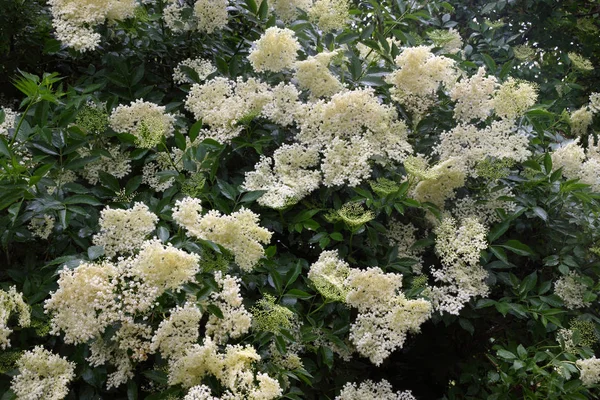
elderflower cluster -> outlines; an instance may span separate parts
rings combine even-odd
[[[348,0],[315,0],[308,13],[310,20],[316,24],[319,29],[325,33],[344,28],[348,21],[349,17],[349,9],[350,5]]]
[[[325,298],[331,301],[337,301],[341,302],[345,301],[347,295],[349,290],[345,283],[351,270],[348,263],[340,259],[336,251],[323,251],[316,262],[311,265],[308,275],[308,279],[310,280],[317,291]]]
[[[128,106],[120,105],[112,111],[110,118],[110,127],[117,132],[122,133],[129,133],[135,137],[136,145],[142,148],[152,148],[159,144],[163,139],[173,135],[175,118],[171,115],[165,113],[165,107],[157,105],[151,102],[146,102],[139,98]]]
[[[591,305],[591,303],[584,300],[584,295],[587,289],[587,285],[582,282],[582,277],[574,271],[570,271],[567,275],[563,276],[556,281],[554,285],[554,291],[557,296],[561,298],[567,308],[572,309],[587,307]]]
[[[206,326],[206,334],[212,338],[217,343],[221,344],[226,342],[228,338],[237,338],[249,331],[252,323],[252,316],[246,309],[242,303],[242,298],[240,292],[240,279],[227,275],[223,277],[221,272],[215,272],[215,280],[222,290],[211,293],[211,300],[220,310],[223,315],[222,319],[213,314],[210,315]]]
[[[513,212],[516,208],[516,203],[508,200],[500,199],[503,197],[512,197],[513,194],[510,188],[502,188],[502,189],[490,192],[481,198],[475,198],[470,196],[466,196],[453,202],[453,206],[452,215],[461,220],[471,216],[476,217],[479,222],[488,227],[494,223],[501,221],[495,209],[502,209],[508,212]]]
[[[372,267],[365,270],[352,269],[346,282],[349,289],[346,299],[346,303],[358,309],[359,313],[350,328],[350,340],[362,356],[369,358],[372,363],[378,366],[397,348],[402,347],[409,332],[419,332],[421,324],[425,322],[431,315],[431,304],[424,299],[409,300],[399,291],[402,286],[402,275],[393,273],[384,273],[380,268]]]
[[[554,171],[562,168],[563,175],[569,179],[575,179],[579,178],[581,182],[590,185],[594,191],[600,190],[600,141],[594,143],[591,139],[589,142],[587,152],[578,144],[579,139],[563,144],[551,153]]]
[[[57,336],[61,330],[65,333],[64,340],[67,344],[75,344],[84,343],[101,334],[108,325],[116,318],[115,313],[114,293],[119,273],[117,267],[110,263],[105,262],[100,264],[90,263],[82,263],[76,269],[63,268],[58,279],[58,290],[52,293],[50,298],[45,302],[45,310],[52,315],[51,324],[51,333]]]
[[[571,127],[571,131],[572,135],[577,136],[582,136],[587,134],[588,128],[592,123],[593,115],[588,108],[584,106],[570,114],[569,121]]]
[[[16,288],[13,285],[8,291],[0,290],[0,348],[5,349],[10,346],[9,336],[13,331],[7,326],[11,315],[18,314],[18,325],[21,327],[29,327],[31,323],[30,312],[30,308],[24,300],[22,293],[17,292]]]
[[[108,114],[106,110],[106,104],[102,103],[96,103],[92,101],[88,101],[77,113],[75,121],[75,125],[88,133],[99,134],[105,131],[109,123]]]
[[[147,185],[157,192],[162,192],[172,187],[175,182],[175,177],[171,176],[161,176],[160,173],[165,171],[176,172],[183,169],[183,161],[184,151],[178,148],[173,148],[171,153],[163,152],[157,153],[154,161],[150,161],[143,166],[142,171],[142,183]]]
[[[267,191],[258,199],[258,203],[264,206],[276,209],[282,209],[294,204],[319,187],[321,180],[321,171],[308,169],[318,165],[319,161],[318,151],[299,144],[291,145],[283,145],[274,152],[272,159],[263,156],[253,171],[247,172],[243,186],[245,190],[251,191],[262,190]]]
[[[155,352],[158,350],[163,357],[171,359],[176,359],[184,355],[187,349],[195,344],[198,340],[199,334],[200,321],[202,317],[202,313],[196,305],[188,301],[184,306],[179,306],[172,310],[170,316],[161,322],[158,328],[152,338],[150,349]]]
[[[261,243],[267,244],[270,240],[272,233],[258,225],[259,216],[244,208],[229,215],[221,215],[217,210],[211,210],[205,216],[200,215],[201,207],[198,199],[185,198],[176,202],[173,212],[173,218],[179,225],[183,227],[194,237],[215,242],[233,253],[236,262],[242,270],[249,271],[255,266],[264,255],[264,250]]]
[[[65,398],[69,392],[68,385],[71,380],[75,377],[75,364],[45,349],[41,346],[36,346],[33,350],[24,352],[16,364],[19,373],[12,378],[11,384],[11,388],[19,400],[41,399],[48,400],[61,400]]]
[[[100,172],[105,172],[117,178],[123,178],[131,172],[131,160],[129,152],[121,151],[120,146],[115,145],[113,146],[108,146],[106,149],[110,155],[110,158],[101,153],[98,158],[84,165],[83,170],[79,171],[80,175],[92,185],[96,185],[100,179]],[[82,148],[77,150],[81,158],[92,156],[92,150],[88,148]]]
[[[436,46],[437,47],[441,47],[444,53],[449,53],[453,54],[461,50],[463,43],[460,33],[453,28],[448,29],[450,30],[435,30],[428,33],[429,37]]]
[[[118,254],[131,253],[142,246],[142,244],[146,238],[155,228],[155,226],[158,221],[158,217],[150,211],[146,205],[140,202],[136,202],[133,208],[128,210],[112,209],[108,207],[101,211],[99,223],[100,227],[100,232],[93,237],[93,243],[99,246],[103,246],[106,257],[113,257]]]
[[[224,353],[219,352],[217,345],[208,336],[202,345],[195,345],[189,349],[183,357],[170,364],[169,369],[169,385],[181,384],[184,388],[190,388],[188,395],[190,399],[212,399],[210,389],[202,384],[203,377],[213,376],[227,389],[222,399],[235,399],[242,398],[250,400],[271,400],[281,396],[282,390],[277,381],[266,374],[253,372],[253,364],[261,359],[255,349],[250,345],[243,347],[241,345],[227,346]]]
[[[300,131],[297,137],[301,143],[313,146],[319,145],[324,156],[321,167],[324,186],[333,186],[347,184],[356,186],[371,174],[370,160],[375,157],[382,163],[403,160],[412,150],[407,141],[407,129],[404,123],[398,120],[396,111],[392,106],[380,104],[372,89],[359,89],[335,94],[329,101],[322,100],[304,105],[297,122],[300,126]]]
[[[563,175],[569,179],[573,179],[577,178],[582,164],[585,159],[585,151],[578,143],[578,141],[573,141],[563,144],[551,153],[552,162],[554,171],[562,168]]]
[[[173,72],[173,81],[179,84],[192,83],[192,80],[188,77],[186,72],[183,67],[189,68],[193,70],[201,81],[205,80],[208,76],[216,71],[216,67],[210,61],[200,58],[189,58],[185,60],[180,62],[175,68]]]
[[[292,30],[285,28],[269,27],[258,40],[254,42],[253,48],[248,56],[248,59],[252,65],[255,71],[260,72],[268,71],[273,72],[280,72],[293,66],[297,58],[297,53],[301,46]]]
[[[574,69],[584,72],[588,72],[594,70],[594,67],[591,61],[587,58],[577,53],[573,52],[569,52],[568,57]]]
[[[158,288],[161,292],[169,289],[175,290],[185,283],[191,281],[199,270],[199,256],[195,254],[191,254],[179,249],[174,248],[171,244],[163,245],[161,241],[157,239],[144,242],[140,249],[139,253],[132,262],[131,272],[147,283]]]
[[[390,244],[397,247],[398,251],[398,258],[412,258],[418,261],[412,267],[412,269],[415,274],[420,274],[423,267],[423,259],[422,254],[424,250],[423,248],[414,249],[412,246],[417,242],[415,234],[417,228],[410,223],[404,224],[396,220],[392,220],[390,224],[387,236]]]
[[[487,296],[489,289],[485,282],[488,275],[484,268],[479,264],[480,252],[487,248],[486,236],[488,229],[475,218],[466,218],[460,221],[460,226],[455,219],[447,216],[435,230],[436,238],[436,250],[441,260],[442,267],[438,269],[432,269],[432,276],[443,285],[429,288],[429,293],[435,309],[439,311],[457,315],[466,303],[471,299],[477,296]]]
[[[425,169],[413,164],[411,171],[407,170],[408,174],[423,178],[416,186],[412,192],[411,197],[421,202],[431,202],[443,210],[445,201],[455,197],[455,189],[464,186],[466,175],[460,163],[460,159],[454,158],[450,158],[430,168]]]
[[[2,107],[1,109],[4,114],[4,120],[0,124],[0,135],[9,137],[9,130],[15,127],[18,114],[11,109]]]
[[[194,19],[184,17],[184,15],[192,14],[193,10],[184,3],[183,4],[178,0],[167,0],[167,2],[164,6],[162,13],[163,20],[166,26],[174,32],[178,33],[192,30],[197,27],[197,21]]]
[[[197,83],[193,85],[185,101],[185,107],[194,114],[197,120],[202,120],[204,124],[208,125],[209,129],[201,132],[199,141],[205,138],[211,138],[222,143],[227,143],[233,138],[239,135],[243,128],[242,122],[246,119],[259,115],[262,109],[272,98],[267,85],[251,77],[245,82],[240,78],[235,82],[222,77],[216,77],[201,85]]]
[[[297,88],[291,84],[285,84],[282,82],[271,89],[271,100],[262,107],[261,115],[278,124],[284,126],[288,126],[294,124],[294,118],[298,112],[301,106],[299,99],[300,94]]]
[[[390,90],[393,99],[404,105],[408,110],[418,116],[424,115],[436,100],[436,92],[441,84],[449,87],[457,78],[454,60],[446,57],[433,55],[429,46],[418,46],[410,48],[405,48],[394,61],[399,68],[384,79],[393,86]]]
[[[296,71],[294,76],[300,88],[309,91],[312,98],[328,97],[340,92],[344,87],[337,77],[333,75],[329,69],[329,65],[332,59],[338,55],[337,51],[331,52],[321,52],[314,56],[308,56],[305,60],[296,62],[295,67]]]
[[[296,20],[299,14],[298,10],[306,11],[310,10],[312,4],[312,0],[272,0],[268,2],[268,3],[274,13],[285,23],[290,23]]]
[[[580,371],[580,378],[584,386],[591,386],[600,383],[600,360],[594,356],[588,359],[577,360],[576,365]]]
[[[29,230],[36,236],[44,240],[48,238],[52,232],[55,224],[55,217],[46,214],[42,217],[36,217],[32,218],[28,226]]]
[[[380,365],[396,348],[402,347],[409,332],[418,332],[421,326],[431,315],[431,304],[424,299],[408,300],[400,290],[402,286],[402,275],[393,273],[384,273],[379,267],[372,267],[365,270],[351,268],[332,251],[324,251],[318,261],[311,266],[308,277],[320,293],[327,299],[344,302],[350,306],[357,308],[359,313],[350,328],[350,340],[358,352],[376,365]]]
[[[374,219],[376,215],[370,210],[366,210],[361,202],[350,202],[344,204],[339,210],[331,210],[325,217],[327,221],[334,223],[342,220],[350,230],[355,232],[355,231],[366,223]]]
[[[454,109],[454,115],[457,120],[463,122],[468,122],[472,119],[477,119],[484,120],[490,115],[492,108],[492,97],[495,92],[497,85],[497,79],[493,76],[486,77],[486,71],[484,67],[480,67],[477,74],[456,83],[450,92],[451,99],[456,102]]]
[[[73,48],[78,51],[83,52],[94,49],[99,45],[101,37],[99,33],[95,32],[92,28],[107,21],[111,23],[133,17],[137,3],[135,0],[49,0],[48,3],[51,7],[51,11],[53,19],[53,25],[56,31],[56,35],[59,40],[68,46]]]
[[[229,3],[228,0],[196,0],[194,5],[193,14],[196,20],[197,28],[200,32],[212,33],[216,30],[220,30],[226,26],[228,22],[228,12],[227,8]]]
[[[440,141],[433,151],[440,156],[441,161],[452,159],[458,160],[464,167],[466,172],[471,176],[477,173],[473,168],[478,162],[488,157],[499,159],[512,159],[519,162],[526,160],[532,153],[528,150],[529,141],[528,137],[517,131],[517,126],[507,120],[494,121],[493,123],[483,129],[478,129],[475,125],[465,124],[460,124],[451,130],[444,132],[440,135]]]
[[[532,83],[517,80],[510,78],[503,83],[495,93],[492,102],[493,107],[496,115],[504,119],[514,119],[524,114],[528,109],[534,105],[537,99],[537,87]]]
[[[391,384],[386,380],[384,379],[377,383],[370,380],[365,380],[359,385],[349,382],[345,384],[340,393],[334,400],[365,400],[369,399],[386,400],[417,400],[410,391],[394,392]]]
[[[591,111],[595,114],[600,112],[600,93],[596,92],[595,92],[591,94],[589,98],[589,102],[588,106]]]
[[[263,298],[256,303],[256,306],[251,309],[252,315],[252,320],[253,328],[259,331],[270,332],[279,335],[282,329],[290,331],[297,325],[296,317],[293,311],[281,305],[275,304],[276,298],[266,293]]]

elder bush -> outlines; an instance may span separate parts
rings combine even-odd
[[[587,40],[598,28],[595,4],[528,2],[538,11],[535,25],[523,21],[521,5],[503,1],[454,2],[310,0],[146,1],[55,0],[12,4],[2,17],[12,24],[1,35],[3,95],[0,99],[0,237],[4,266],[0,271],[0,387],[4,399],[415,399],[591,398],[599,395],[600,363],[596,357],[600,336],[598,312],[600,148],[598,142],[600,95],[593,85],[599,48]]]

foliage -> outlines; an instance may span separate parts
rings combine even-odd
[[[351,1],[330,0],[132,1],[85,1],[102,7],[88,7],[71,14],[61,11],[69,1],[8,1],[0,20],[0,85],[9,87],[0,98],[0,238],[3,267],[0,271],[0,386],[3,399],[23,398],[23,388],[44,387],[34,398],[92,398],[205,399],[208,394],[224,399],[350,399],[370,393],[375,398],[501,399],[508,398],[586,399],[599,395],[598,364],[594,364],[600,340],[599,295],[600,148],[598,143],[600,95],[594,93],[599,57],[597,3],[568,1]],[[65,371],[53,381],[46,371],[52,362]]]

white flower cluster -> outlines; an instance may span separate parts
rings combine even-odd
[[[120,146],[116,145],[108,145],[106,149],[110,155],[110,157],[103,155],[101,155],[96,159],[84,165],[83,170],[79,171],[80,175],[92,185],[96,185],[100,180],[99,176],[101,171],[109,174],[117,178],[123,178],[131,172],[131,160],[129,152],[121,151]],[[81,158],[91,156],[90,148],[82,148],[77,150]]]
[[[537,99],[537,89],[535,85],[531,83],[523,81],[518,81],[510,77],[508,80],[501,84],[500,88],[495,92],[492,104],[496,115],[505,119],[514,119],[524,114],[528,109],[534,105]]]
[[[350,5],[348,0],[315,0],[312,6],[308,12],[311,21],[315,23],[320,30],[326,33],[335,30],[344,28],[349,19],[349,7]]]
[[[10,346],[9,336],[12,332],[8,325],[11,315],[18,314],[18,325],[21,327],[29,327],[31,322],[30,315],[30,308],[23,299],[23,294],[18,292],[14,286],[8,289],[8,291],[0,290],[0,348],[5,349]]]
[[[127,106],[121,104],[111,112],[110,119],[110,127],[118,133],[128,133],[134,136],[136,141],[136,145],[143,148],[152,148],[159,144],[163,138],[167,138],[173,135],[175,119],[172,115],[165,113],[165,107],[139,99]]]
[[[269,86],[253,78],[244,81],[240,78],[235,82],[222,77],[217,77],[203,84],[194,84],[191,89],[185,101],[186,108],[194,114],[197,120],[201,120],[211,128],[200,133],[201,140],[205,138],[211,138],[223,143],[227,143],[233,138],[239,135],[243,128],[243,124],[239,124],[243,119],[259,115],[263,107],[270,101],[271,97]]]
[[[146,205],[140,202],[136,202],[133,208],[128,210],[114,209],[107,207],[101,211],[99,224],[100,226],[100,232],[93,237],[93,243],[99,246],[103,246],[106,257],[113,257],[118,254],[130,254],[141,247],[147,236],[155,229],[155,225],[158,221],[158,217],[150,211]]]
[[[327,251],[322,253],[318,261],[311,266],[308,277],[322,295],[331,300],[342,301],[351,306],[357,308],[359,313],[350,328],[350,340],[360,354],[378,366],[397,348],[402,347],[409,332],[418,332],[421,326],[431,315],[431,304],[424,299],[408,300],[400,290],[402,286],[402,275],[393,273],[384,273],[379,267],[371,267],[364,270],[351,268],[332,251]]]
[[[184,355],[187,349],[197,342],[199,335],[200,321],[202,317],[202,313],[196,305],[188,301],[184,306],[179,306],[172,310],[169,317],[161,322],[153,337],[150,349],[155,352],[159,351],[163,357],[171,359],[176,359]]]
[[[383,400],[417,400],[410,391],[394,392],[391,384],[386,380],[384,379],[377,383],[370,380],[365,380],[359,386],[355,383],[346,383],[337,397],[335,397],[335,400],[368,400],[372,399]]]
[[[422,255],[424,248],[414,249],[412,247],[417,241],[415,234],[417,228],[410,223],[405,224],[393,219],[390,223],[387,235],[390,244],[397,247],[398,251],[398,258],[412,258],[418,261],[416,264],[412,266],[412,269],[415,274],[420,274],[423,267],[423,260]]]
[[[62,400],[68,395],[68,384],[75,376],[75,364],[47,350],[40,346],[36,346],[33,350],[24,352],[20,359],[16,363],[19,373],[12,378],[11,385],[11,389],[15,392],[17,400],[31,400],[35,399],[54,400]]]
[[[323,100],[305,105],[297,120],[300,127],[300,132],[297,137],[300,142],[309,145],[320,145],[324,156],[321,168],[325,186],[335,186],[347,183],[352,186],[356,186],[370,175],[371,169],[368,161],[375,156],[386,161],[401,161],[413,150],[407,141],[407,129],[404,123],[398,120],[396,111],[393,107],[381,104],[371,89],[358,89],[334,94],[329,102]]]
[[[193,7],[188,6],[186,2],[178,0],[168,0],[168,4],[166,4],[163,10],[163,19],[166,25],[174,32],[182,32],[196,30],[205,33],[212,33],[227,26],[228,20],[228,0],[196,0]]]
[[[157,192],[162,192],[172,187],[175,182],[175,178],[173,176],[167,177],[161,176],[160,173],[166,171],[176,172],[183,170],[183,161],[184,151],[178,148],[173,148],[170,153],[164,152],[157,153],[154,161],[147,162],[142,169],[142,182],[150,187]]]
[[[477,74],[461,80],[460,82],[456,83],[450,92],[450,96],[452,100],[456,101],[454,108],[454,115],[456,119],[462,122],[468,122],[473,119],[485,120],[490,114],[493,107],[492,98],[498,85],[497,80],[494,76],[485,77],[486,71],[484,67],[480,67]]]
[[[218,271],[215,275],[215,280],[220,287],[220,291],[211,293],[212,303],[216,305],[221,311],[223,318],[211,314],[206,325],[206,334],[212,338],[216,343],[221,344],[225,343],[229,338],[238,338],[249,331],[252,323],[252,316],[246,309],[242,303],[242,298],[240,294],[240,279],[232,277],[228,275],[224,277]]]
[[[46,214],[42,217],[36,217],[32,218],[28,226],[29,230],[36,236],[44,240],[48,238],[52,232],[55,225],[55,217]]]
[[[463,43],[460,33],[453,28],[448,29],[450,30],[435,30],[427,34],[429,37],[436,46],[441,48],[444,53],[454,54],[461,50]]]
[[[509,188],[503,188],[500,190],[494,191],[487,194],[482,198],[475,198],[467,196],[457,200],[453,203],[454,207],[452,211],[453,216],[460,220],[470,217],[476,217],[480,223],[488,227],[494,223],[501,221],[495,209],[502,209],[508,212],[513,212],[516,208],[516,203],[509,201],[500,199],[500,197],[512,197],[513,194]]]
[[[584,295],[587,289],[587,285],[582,282],[582,277],[574,271],[570,271],[567,275],[561,277],[555,282],[554,289],[555,294],[561,298],[567,308],[572,309],[587,307],[592,303],[584,301]]]
[[[322,251],[318,260],[311,265],[308,275],[308,279],[310,280],[317,291],[325,298],[331,301],[345,302],[349,290],[345,284],[350,272],[350,268],[347,262],[339,258],[336,251]]]
[[[313,0],[272,0],[268,2],[268,3],[275,14],[285,23],[290,23],[295,21],[298,16],[300,10],[306,11],[310,10]]]
[[[183,357],[170,364],[169,369],[169,385],[181,384],[184,388],[191,388],[185,399],[194,400],[198,399],[207,400],[215,399],[207,386],[202,385],[203,378],[207,376],[214,376],[227,389],[224,395],[216,399],[223,400],[245,399],[252,400],[270,400],[281,396],[282,390],[277,381],[265,374],[253,372],[253,364],[262,358],[250,344],[244,347],[239,345],[227,346],[224,353],[219,352],[217,345],[209,338],[205,338],[203,345],[195,345],[189,349]]]
[[[307,57],[305,60],[296,62],[294,66],[296,70],[294,77],[300,89],[308,90],[313,98],[329,97],[339,92],[343,89],[342,83],[333,75],[329,69],[329,65],[332,59],[338,55],[338,51],[322,52],[315,55]]]
[[[574,141],[563,143],[554,151],[551,154],[553,165],[553,171],[562,168],[563,175],[569,179],[579,179],[583,183],[591,185],[592,189],[596,191],[600,190],[600,141],[594,144],[592,140],[589,141],[587,152],[578,144],[579,138]]]
[[[186,67],[191,69],[197,73],[199,80],[205,80],[207,76],[208,76],[216,71],[216,67],[210,61],[200,58],[189,58],[185,60],[180,62],[175,68],[173,72],[173,81],[178,84],[191,83],[193,82],[190,79],[186,74],[182,67]]]
[[[264,255],[264,250],[261,244],[265,244],[270,241],[272,233],[258,225],[259,216],[244,208],[229,215],[221,215],[217,210],[212,210],[203,216],[200,213],[202,209],[199,200],[188,197],[177,201],[173,210],[173,218],[178,224],[186,229],[191,236],[201,239],[215,242],[233,253],[236,262],[243,271],[250,271]]]
[[[4,119],[2,123],[0,123],[0,135],[9,136],[9,130],[15,127],[18,114],[12,110],[8,108],[2,107],[1,109],[4,114]]]
[[[461,164],[460,158],[450,158],[429,168],[426,162],[420,165],[420,163],[413,163],[413,159],[409,160],[410,164],[404,164],[408,174],[420,179],[420,180],[413,190],[411,196],[415,199],[421,202],[431,202],[443,210],[445,201],[455,197],[455,189],[462,187],[465,183],[466,175]]]
[[[594,356],[588,359],[576,360],[576,365],[580,370],[580,378],[584,386],[591,386],[600,383],[600,360]]]
[[[488,157],[499,159],[510,159],[520,162],[525,160],[532,154],[528,149],[529,141],[528,137],[517,131],[517,126],[510,121],[502,120],[494,122],[483,129],[478,129],[475,125],[465,124],[460,124],[451,130],[444,132],[440,135],[440,141],[434,151],[439,155],[442,162],[453,158],[459,161],[468,175],[477,175],[473,168],[476,163]]]
[[[77,344],[86,342],[100,335],[111,322],[118,318],[115,309],[114,295],[119,274],[117,267],[110,263],[106,262],[100,264],[88,263],[83,263],[73,270],[66,268],[61,270],[58,282],[59,289],[51,294],[51,298],[46,301],[45,306],[46,312],[52,314],[51,324],[52,334],[58,335],[61,330],[65,333],[64,342]]]
[[[589,110],[587,106],[584,106],[570,114],[569,121],[571,127],[571,131],[572,135],[577,136],[583,136],[587,134],[588,129],[592,122],[593,118],[593,113]]]
[[[101,35],[92,29],[106,21],[110,22],[119,21],[132,17],[137,4],[136,0],[49,0],[48,3],[51,7],[51,11],[53,18],[53,23],[58,39],[65,44],[81,52],[95,49],[100,44]]]
[[[433,55],[429,46],[419,46],[404,49],[394,61],[399,68],[384,79],[393,86],[390,90],[393,99],[404,105],[407,109],[418,117],[426,113],[436,100],[436,92],[442,83],[448,88],[453,84],[457,77],[454,60],[446,57]]]
[[[429,288],[429,293],[435,309],[439,311],[457,315],[466,303],[475,296],[487,296],[489,289],[485,281],[488,275],[484,268],[479,264],[480,252],[487,248],[486,236],[488,229],[475,218],[464,218],[458,226],[456,219],[447,216],[442,221],[439,226],[435,228],[436,240],[436,250],[441,260],[442,268],[438,269],[432,269],[432,276],[443,285]]]
[[[273,72],[280,72],[293,66],[297,58],[297,53],[301,46],[297,40],[294,31],[286,28],[283,29],[275,27],[269,27],[258,40],[254,42],[253,48],[248,56],[248,59],[252,65],[255,71],[260,72],[268,71]]]
[[[276,209],[282,209],[296,203],[319,186],[321,179],[321,171],[308,169],[319,165],[319,151],[297,144],[291,145],[283,145],[274,152],[272,159],[263,156],[253,171],[247,172],[243,186],[248,191],[264,190],[268,191],[258,199],[258,203],[264,206]]]
[[[228,0],[196,0],[194,7],[194,16],[197,21],[197,29],[202,32],[210,33],[223,28],[228,24],[228,11],[227,9],[229,2]]]
[[[150,285],[157,288],[162,292],[169,289],[175,290],[185,283],[191,281],[199,270],[199,256],[195,254],[191,254],[179,249],[173,247],[171,244],[163,245],[159,239],[154,239],[143,243],[138,254],[131,262],[131,273]]]

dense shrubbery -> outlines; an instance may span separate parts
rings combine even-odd
[[[221,0],[174,1],[59,0],[20,2],[3,0],[0,38],[2,95],[0,117],[0,239],[4,266],[0,271],[0,391],[5,399],[396,399],[482,399],[527,398],[582,399],[599,396],[600,362],[595,356],[600,340],[598,310],[600,166],[598,77],[597,7],[595,3],[503,0],[458,2],[307,0]],[[533,22],[524,12],[535,9]]]

